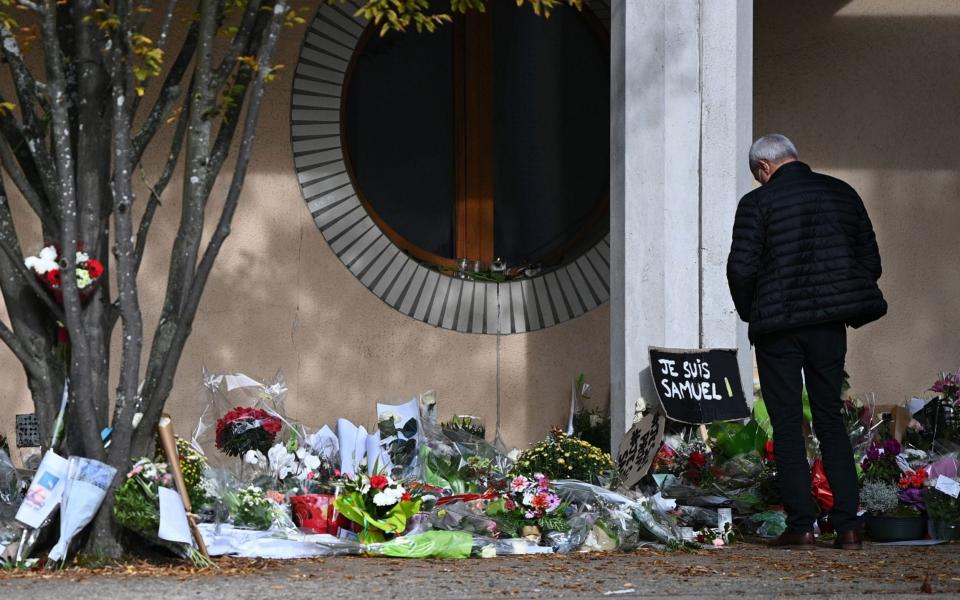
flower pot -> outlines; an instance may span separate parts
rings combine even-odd
[[[925,517],[921,515],[904,517],[890,516],[878,516],[868,515],[866,519],[866,531],[871,540],[878,542],[888,542],[913,540],[925,538],[926,533],[926,522]]]
[[[938,540],[948,540],[946,541],[960,540],[960,524],[955,524],[945,521],[931,519],[930,524],[929,531],[931,538]]]
[[[334,508],[334,496],[327,494],[308,494],[304,495],[291,496],[290,500],[294,519],[299,527],[310,530],[315,533],[337,536],[339,532],[338,520]]]

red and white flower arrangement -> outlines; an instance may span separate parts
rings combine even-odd
[[[236,407],[217,421],[216,430],[216,447],[229,456],[242,456],[253,449],[264,455],[269,451],[282,427],[281,420],[261,409],[244,407]]]
[[[62,283],[59,247],[53,243],[41,249],[36,256],[27,257],[24,262],[25,266],[32,271],[40,282],[51,291],[57,301],[62,303]],[[76,252],[76,284],[79,289],[82,301],[88,298],[105,269],[97,259],[91,257],[81,249]]]

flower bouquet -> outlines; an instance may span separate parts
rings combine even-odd
[[[282,427],[281,420],[263,410],[257,408],[237,407],[228,412],[216,422],[216,447],[226,455],[235,457],[245,455],[251,451],[257,451],[263,454],[269,451]]]
[[[364,544],[384,541],[389,536],[401,535],[405,531],[408,520],[420,510],[421,499],[413,497],[401,483],[384,474],[359,474],[354,478],[346,477],[342,479],[343,491],[336,499],[334,505],[343,517],[363,527],[359,534],[360,542]]]
[[[251,485],[239,489],[227,498],[227,503],[236,526],[259,530],[265,530],[278,525],[285,527],[292,525],[284,507],[284,496],[278,492],[272,491],[265,491],[258,486]]]
[[[60,503],[60,538],[49,552],[48,559],[52,562],[65,560],[71,541],[93,518],[99,510],[107,491],[111,486],[117,470],[113,467],[95,460],[76,456],[69,458],[67,477]]]
[[[554,429],[547,438],[521,453],[513,469],[513,474],[529,477],[538,474],[555,479],[572,479],[604,485],[612,484],[616,478],[616,470],[611,456],[585,441],[567,435],[558,429]]]
[[[288,494],[295,522],[301,527],[320,533],[337,534],[336,517],[333,507],[335,486],[333,481],[341,474],[333,465],[332,457],[317,454],[310,446],[300,445],[295,435],[287,445],[275,444],[265,456],[256,450],[249,450],[244,457],[245,463],[266,467],[269,473],[263,482],[269,489]]]
[[[557,493],[549,478],[537,472],[530,478],[520,475],[515,476],[509,483],[508,489],[501,498],[488,504],[486,513],[497,521],[500,531],[508,537],[522,537],[539,540],[545,532],[564,532],[570,528],[564,513],[565,504]]]
[[[151,542],[170,549],[179,554],[187,557],[196,565],[200,567],[210,565],[209,561],[191,544],[170,542],[159,539],[158,534],[160,526],[159,491],[161,487],[175,489],[172,474],[168,473],[166,463],[143,458],[136,462],[127,474],[124,482],[116,489],[113,513],[115,520],[122,526],[146,538]],[[206,495],[201,489],[200,481],[187,476],[187,469],[184,469],[184,476],[191,498]]]
[[[49,290],[57,302],[62,304],[63,300],[61,275],[60,252],[59,246],[55,244],[50,244],[41,249],[37,255],[28,257],[24,261],[25,266],[33,272],[40,283]],[[104,267],[99,261],[91,257],[79,248],[76,254],[76,283],[80,293],[80,301],[86,301],[93,293],[95,285],[103,273]]]

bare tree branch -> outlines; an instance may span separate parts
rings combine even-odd
[[[186,114],[188,109],[185,108],[178,117],[177,125],[165,165],[161,174],[153,186],[148,186],[150,190],[150,196],[138,229],[135,252],[136,271],[139,272],[146,246],[147,238],[156,210],[161,204],[160,199],[173,174],[179,160],[188,121]]]
[[[31,271],[27,269],[24,263],[24,258],[19,249],[19,244],[14,244],[12,240],[8,240],[6,236],[0,236],[0,247],[14,265],[25,283],[32,289],[39,299],[43,302],[56,318],[62,322],[65,318],[62,308],[51,299],[45,289],[39,284]]]
[[[16,37],[5,24],[0,24],[0,40],[2,44],[4,56],[9,65],[21,112],[24,120],[23,127],[18,127],[32,156],[46,193],[51,198],[56,197],[56,175],[51,157],[48,153],[44,141],[44,128],[34,108],[39,101],[37,82],[24,63],[20,47]]]
[[[263,99],[265,84],[270,72],[270,65],[279,35],[280,28],[288,10],[287,0],[277,0],[274,4],[271,17],[258,52],[257,63],[257,76],[249,92],[250,98],[244,122],[240,147],[235,168],[224,206],[215,231],[205,250],[196,272],[195,280],[180,314],[168,320],[162,319],[157,331],[142,395],[146,400],[143,420],[147,423],[154,423],[159,419],[163,404],[161,400],[168,396],[172,387],[174,375],[187,339],[192,331],[192,324],[213,265],[223,243],[229,234],[232,220],[236,210],[251,155],[256,125]],[[139,430],[133,446],[134,451],[143,450],[150,442],[149,432]],[[162,354],[155,354],[158,337],[168,350]]]
[[[212,89],[215,93],[222,87],[237,64],[237,60],[247,48],[257,20],[257,15],[261,4],[260,0],[248,0],[246,8],[237,32],[226,55],[221,62],[211,82]]]
[[[81,412],[78,417],[85,451],[89,457],[101,460],[105,457],[96,416],[96,409],[91,391],[89,349],[82,318],[82,308],[76,278],[76,262],[78,227],[78,219],[74,177],[74,166],[66,92],[66,83],[57,29],[56,0],[44,0],[44,8],[41,28],[46,49],[45,58],[51,109],[53,145],[58,178],[61,213],[62,274],[61,278],[66,326],[71,338],[71,360],[70,371],[74,397]]]
[[[56,217],[50,210],[46,202],[41,198],[33,184],[28,180],[9,145],[5,136],[0,136],[0,162],[9,174],[28,204],[40,220],[45,230],[59,231],[59,223]]]
[[[131,149],[131,132],[132,110],[125,100],[132,95],[131,52],[128,39],[129,3],[120,0],[117,5],[120,22],[119,34],[114,41],[114,62],[119,68],[113,75],[113,117],[115,165],[113,183],[113,209],[116,244],[118,298],[123,330],[120,376],[112,424],[115,432],[111,454],[115,452],[124,459],[128,456],[131,442],[132,418],[136,406],[143,339],[142,316],[138,299],[134,250],[132,206],[135,199],[132,183],[134,165]]]
[[[134,137],[132,145],[134,165],[140,161],[145,150],[166,118],[181,92],[180,84],[192,60],[198,41],[199,23],[192,23],[178,55],[166,76],[158,97],[140,129]]]

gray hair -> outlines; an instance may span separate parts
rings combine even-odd
[[[755,173],[759,167],[759,161],[764,160],[774,164],[780,163],[787,158],[798,159],[798,154],[795,146],[787,137],[781,134],[767,134],[754,141],[749,151],[749,164],[751,171]]]

